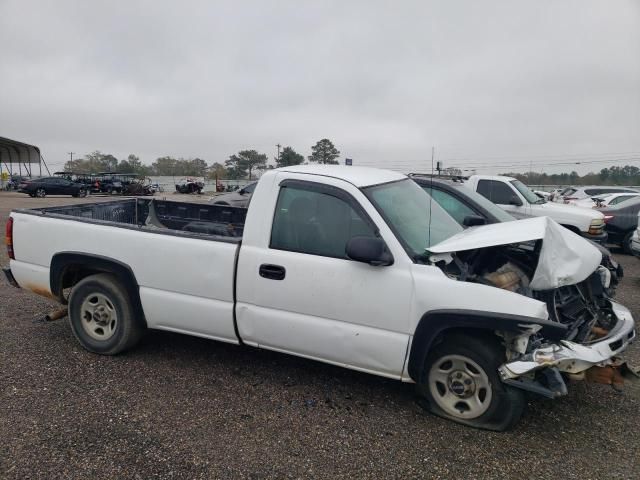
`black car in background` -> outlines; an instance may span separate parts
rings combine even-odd
[[[632,198],[616,205],[599,209],[598,210],[604,214],[605,228],[609,235],[607,242],[621,246],[626,254],[632,255],[632,237],[634,232],[638,226],[638,217],[640,210],[640,198]]]
[[[489,224],[516,220],[514,217],[483,196],[463,185],[464,179],[460,177],[434,177],[429,175],[411,174],[410,177],[419,185],[462,226],[469,226],[483,224]]]
[[[32,197],[36,197],[43,198],[47,195],[70,195],[74,197],[85,197],[88,192],[87,186],[81,183],[74,182],[65,178],[57,177],[43,177],[45,178],[33,179],[20,183],[18,191],[22,193],[26,193]]]
[[[419,185],[444,209],[463,227],[512,221],[518,220],[483,196],[463,185],[464,179],[460,177],[436,177],[429,175],[411,174],[410,177]],[[590,242],[602,253],[602,260],[601,265],[607,268],[611,274],[611,281],[606,291],[613,298],[617,286],[624,273],[621,265],[617,263],[608,249],[595,242]],[[605,223],[607,213],[603,211],[605,215]],[[640,200],[636,201],[640,204]]]

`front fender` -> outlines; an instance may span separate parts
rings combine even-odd
[[[538,318],[504,313],[472,310],[452,309],[445,309],[431,311],[424,314],[418,323],[413,339],[409,356],[408,367],[409,376],[418,383],[426,359],[434,340],[442,333],[450,329],[469,329],[470,332],[475,330],[525,332],[530,325],[538,325],[542,327],[541,334],[552,340],[560,340],[566,335],[567,327],[558,323]]]

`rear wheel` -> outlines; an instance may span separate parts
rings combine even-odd
[[[524,392],[503,384],[500,379],[497,368],[505,361],[504,349],[491,337],[473,337],[465,335],[451,335],[431,351],[426,360],[418,387],[418,392],[428,401],[428,410],[437,415],[473,427],[499,431],[507,430],[513,427],[521,417],[526,405]]]
[[[85,189],[81,188],[78,192],[78,196],[82,198],[86,197],[87,195],[87,191]]]
[[[69,302],[69,320],[72,331],[79,342],[86,349],[95,353],[107,355],[115,355],[133,347],[139,340],[144,330],[144,326],[141,320],[136,315],[127,291],[114,275],[106,274],[97,274],[85,278],[73,287]]]
[[[46,196],[46,192],[44,188],[38,188],[35,193],[35,196],[39,198],[43,198]]]

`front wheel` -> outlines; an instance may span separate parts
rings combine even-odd
[[[72,331],[81,345],[89,351],[100,354],[109,355],[115,355],[133,347],[141,337],[144,330],[144,326],[141,319],[137,317],[126,289],[115,276],[108,274],[96,274],[85,278],[73,287],[69,301],[69,320]]]
[[[45,198],[46,194],[46,192],[44,188],[38,188],[35,193],[36,197],[41,198]]]
[[[426,360],[418,387],[418,392],[427,401],[429,410],[436,415],[477,428],[499,431],[507,430],[513,427],[523,414],[526,404],[524,391],[503,384],[499,377],[498,368],[505,360],[504,349],[491,337],[473,337],[465,335],[451,335],[431,351]]]

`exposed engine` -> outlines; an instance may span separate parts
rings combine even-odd
[[[529,285],[537,266],[542,241],[533,241],[517,245],[499,246],[460,252],[452,254],[453,261],[447,264],[443,262],[437,263],[447,275],[458,280],[484,284],[507,290],[545,302],[548,306],[550,319],[568,326],[566,340],[584,343],[603,335],[613,327],[615,320],[608,298],[607,291],[611,284],[611,273],[604,267],[600,267],[584,281],[574,285],[568,285],[550,290],[532,290]]]

